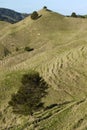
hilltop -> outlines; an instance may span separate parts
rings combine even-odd
[[[7,23],[2,24],[2,21],[0,24],[4,26],[0,33],[0,45],[2,48],[0,51],[1,55],[0,56],[1,60],[0,61],[0,107],[1,105],[0,112],[1,112],[0,119],[0,130],[6,129],[13,130],[27,130],[25,129],[32,130],[86,130],[87,128],[87,87],[87,18],[81,18],[65,17],[65,16],[47,9],[43,9],[38,12],[39,16],[38,19],[34,20],[29,16],[23,20],[15,24],[11,24],[7,27],[5,26]],[[42,99],[45,103],[44,105],[48,109],[34,113],[34,117],[16,115],[12,113],[12,109],[8,105],[8,103],[11,98],[11,94],[17,91],[21,83],[20,81],[23,74],[28,73],[32,69],[38,71],[45,80],[49,85],[48,93],[46,97]],[[26,47],[34,48],[32,51],[26,51]],[[6,56],[3,50],[7,49],[8,53]]]
[[[19,13],[10,9],[2,8],[0,8],[0,21],[7,21],[5,22],[15,23],[21,20],[22,20],[30,14],[25,14]]]

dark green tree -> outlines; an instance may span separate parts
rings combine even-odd
[[[10,101],[9,100],[9,105],[12,106],[13,110],[14,113],[26,115],[31,114],[33,114],[34,111],[37,111],[41,109],[42,107],[43,109],[43,102],[42,104],[41,100],[45,95],[46,97],[48,85],[44,80],[39,74],[38,72],[33,71],[28,74],[23,75],[22,79],[21,81],[22,85],[19,89],[17,93],[13,94]]]
[[[47,6],[44,6],[43,9],[47,9]]]
[[[34,49],[27,46],[24,48],[24,50],[30,52],[28,51],[33,51]]]
[[[4,51],[4,55],[5,57],[10,54],[10,52],[5,46]]]
[[[71,15],[71,17],[77,17],[76,13],[74,11]]]
[[[38,18],[38,14],[37,11],[34,11],[31,15],[31,19],[36,20]]]

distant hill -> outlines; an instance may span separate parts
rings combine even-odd
[[[5,22],[15,23],[23,19],[29,15],[30,14],[27,14],[19,13],[10,9],[2,8],[0,8],[0,21],[7,21]]]

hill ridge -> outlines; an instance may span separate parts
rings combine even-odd
[[[5,8],[0,8],[0,21],[5,21],[11,23],[15,23],[19,21],[24,19],[24,18],[28,16],[28,14],[23,14],[15,11],[11,9]]]

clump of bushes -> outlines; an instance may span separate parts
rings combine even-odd
[[[85,18],[85,16],[81,15],[77,15],[78,18]]]
[[[6,48],[4,48],[4,55],[5,57],[10,54],[10,51]]]
[[[33,51],[34,49],[27,46],[27,47],[24,48],[25,51]]]
[[[74,11],[71,15],[71,17],[80,18],[85,18],[85,16],[81,15],[77,15]]]
[[[34,111],[37,111],[41,109],[42,107],[43,109],[43,105],[44,105],[42,101],[41,103],[41,100],[45,95],[46,97],[48,85],[44,80],[39,74],[39,73],[35,71],[31,71],[30,73],[26,74],[24,74],[21,80],[22,85],[21,86],[17,92],[17,93],[12,94],[11,99],[9,102],[9,104],[12,108],[14,113],[19,114],[27,115],[31,114],[32,115]]]
[[[47,9],[47,6],[44,6],[43,9]]]
[[[19,48],[17,46],[15,50],[18,51],[19,51]]]
[[[3,115],[1,111],[0,112],[0,119],[1,119]]]
[[[58,104],[52,104],[49,106],[47,106],[44,110],[52,109],[54,107],[58,106]]]
[[[31,15],[31,19],[36,20],[38,18],[38,14],[37,11],[34,11]]]
[[[76,13],[74,11],[71,15],[71,17],[77,17]]]
[[[43,9],[47,11],[52,12],[52,11],[47,8],[47,6],[44,6]]]

